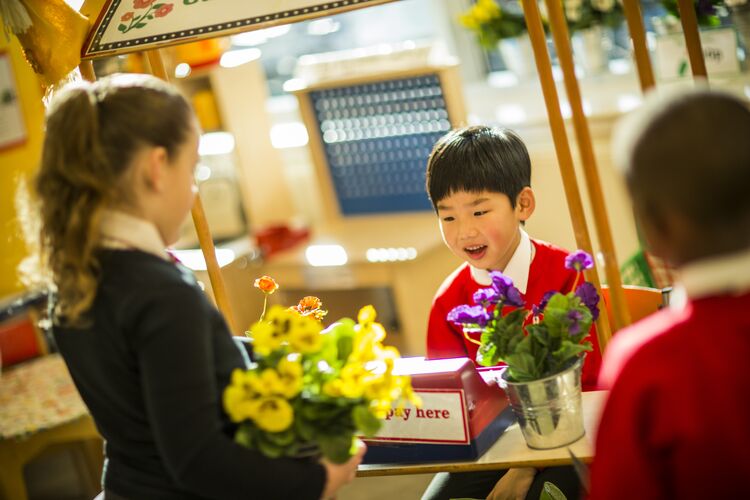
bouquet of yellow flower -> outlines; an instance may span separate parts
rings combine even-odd
[[[333,462],[342,463],[349,459],[355,451],[355,436],[371,437],[377,432],[387,411],[404,399],[417,400],[411,389],[410,377],[393,375],[393,363],[399,356],[397,349],[382,345],[386,333],[382,325],[376,322],[376,311],[371,305],[361,308],[356,322],[346,317],[324,329],[321,320],[326,314],[318,297],[304,297],[299,305],[289,308],[274,306],[264,312],[259,321],[252,325],[248,334],[253,341],[254,363],[249,370],[234,370],[230,384],[223,393],[224,406],[232,421],[240,423],[235,438],[240,444],[257,449],[269,457],[289,456],[297,458],[312,449]],[[279,287],[270,277],[262,277],[255,284],[268,296]]]

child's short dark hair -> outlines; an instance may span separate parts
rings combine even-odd
[[[495,128],[484,126],[469,126],[449,132],[437,141],[428,159],[426,175],[426,186],[428,194],[435,210],[439,201],[457,191],[477,192],[486,191],[501,193],[508,196],[513,208],[517,197],[524,187],[530,187],[531,167],[528,152],[521,138],[512,130]]]
[[[623,170],[635,204],[645,210],[666,207],[679,213],[694,225],[715,235],[745,233],[750,227],[750,197],[747,192],[750,185],[750,111],[747,102],[727,93],[700,89],[683,92],[666,98],[650,100],[620,127],[615,142],[615,160]]]

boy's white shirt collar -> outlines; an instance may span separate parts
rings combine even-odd
[[[695,299],[708,296],[724,294],[741,294],[750,291],[750,249],[720,257],[705,259],[683,266],[679,273],[679,282],[675,285],[678,305],[674,300],[670,301],[671,305],[678,307],[684,293],[684,299]]]
[[[101,245],[107,248],[124,249],[137,249],[157,256],[166,260],[171,260],[166,252],[164,243],[155,225],[148,221],[120,211],[112,210],[105,210],[102,216],[100,230],[102,240]]]
[[[514,253],[502,273],[511,279],[516,287],[521,293],[525,294],[527,289],[529,273],[533,251],[533,245],[529,236],[523,229],[519,228],[520,236],[520,242]],[[469,265],[472,279],[481,285],[488,286],[493,283],[489,275],[489,270],[479,268]]]

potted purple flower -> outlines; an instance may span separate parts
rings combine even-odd
[[[471,331],[481,331],[480,344],[476,360],[481,366],[494,366],[503,361],[507,366],[502,376],[502,382],[528,444],[531,448],[551,448],[565,445],[582,437],[584,433],[581,408],[581,370],[585,352],[592,349],[591,343],[586,340],[592,324],[599,315],[599,296],[596,289],[591,283],[581,280],[583,271],[594,266],[592,257],[581,249],[566,257],[565,266],[579,273],[570,293],[554,291],[546,293],[540,303],[527,310],[520,293],[508,277],[499,272],[491,272],[492,286],[476,291],[473,297],[474,305],[462,305],[455,308],[448,314],[448,320],[463,327],[465,333]],[[503,314],[507,305],[515,308]]]

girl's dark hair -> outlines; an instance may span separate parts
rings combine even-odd
[[[97,262],[95,250],[99,243],[99,223],[104,207],[128,204],[131,200],[130,183],[127,175],[133,156],[144,146],[160,146],[165,148],[169,157],[174,158],[179,147],[187,140],[193,117],[190,105],[175,88],[151,75],[112,75],[94,83],[78,83],[67,87],[53,98],[48,109],[41,163],[35,184],[39,210],[39,263],[50,277],[57,297],[53,320],[74,324],[93,302],[96,291]]]
[[[477,192],[486,191],[501,193],[509,197],[511,206],[515,207],[516,198],[523,188],[530,186],[531,168],[528,152],[523,142],[513,130],[493,128],[485,126],[470,126],[449,132],[437,141],[427,162],[426,181],[427,192],[435,209],[441,200],[457,191]]]

